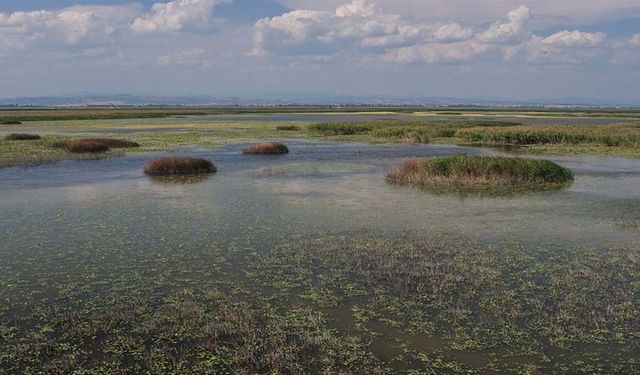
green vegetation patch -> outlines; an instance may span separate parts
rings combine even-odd
[[[366,121],[341,121],[314,124],[307,128],[313,133],[329,137],[338,137],[337,139],[344,137],[349,140],[367,141],[376,143],[385,142],[402,142],[429,143],[435,138],[450,138],[454,136],[457,130],[472,127],[484,127],[517,126],[519,123],[494,121],[447,120],[437,121],[415,120],[370,120]]]
[[[594,125],[590,126],[533,126],[469,128],[458,130],[454,136],[473,142],[488,143],[506,145],[544,145],[551,144],[584,145],[625,146],[640,147],[640,125],[613,125],[599,126]]]
[[[433,187],[460,187],[467,188],[500,187],[544,187],[562,185],[572,182],[574,177],[571,171],[550,161],[533,159],[506,157],[484,156],[453,155],[442,157],[436,157],[425,159],[411,159],[406,161],[400,166],[388,171],[387,180],[393,183]]]
[[[5,140],[37,140],[42,138],[38,135],[36,134],[18,133],[11,133],[5,137]]]

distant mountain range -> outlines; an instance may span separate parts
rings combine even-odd
[[[573,97],[549,99],[512,100],[485,98],[420,97],[412,98],[385,96],[314,95],[305,93],[298,95],[294,94],[278,95],[269,94],[261,98],[257,96],[235,97],[228,97],[204,95],[186,96],[114,95],[88,95],[49,97],[34,97],[0,98],[0,106],[72,107],[91,106],[282,106],[286,105],[355,106],[492,106],[589,107],[640,107],[640,101],[586,98],[582,97]]]

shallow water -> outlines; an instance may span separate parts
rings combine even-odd
[[[443,145],[377,145],[285,140],[291,151],[286,155],[266,156],[244,155],[239,152],[243,145],[227,145],[218,149],[189,152],[212,160],[219,169],[216,175],[194,181],[166,181],[149,178],[141,172],[145,162],[157,155],[139,154],[96,160],[65,161],[36,167],[0,169],[0,258],[10,260],[2,266],[0,276],[0,297],[9,303],[7,315],[16,315],[31,304],[57,301],[61,290],[71,288],[79,295],[99,294],[126,271],[146,278],[160,277],[173,287],[182,287],[217,278],[244,280],[244,264],[233,261],[245,255],[264,252],[289,239],[333,233],[368,232],[383,235],[403,231],[450,233],[480,243],[494,244],[515,243],[526,248],[551,247],[560,252],[569,247],[605,248],[639,244],[640,232],[640,161],[615,158],[583,157],[549,157],[576,173],[575,182],[567,189],[502,196],[481,196],[437,193],[385,183],[384,171],[406,158],[458,153],[502,154],[497,150]],[[382,357],[396,355],[384,336],[377,338],[370,349]],[[441,338],[418,336],[406,339],[423,348],[441,344]],[[459,356],[471,364],[483,362],[482,352]],[[333,312],[337,328],[350,310]]]
[[[243,145],[228,145],[220,149],[192,152],[188,154],[209,158],[219,167],[216,175],[197,184],[163,184],[142,174],[142,167],[154,154],[138,154],[98,160],[69,161],[29,168],[7,168],[0,171],[0,208],[7,213],[0,226],[5,231],[10,230],[14,219],[32,211],[83,209],[100,211],[105,206],[118,207],[118,215],[126,215],[129,202],[145,202],[135,211],[144,210],[146,206],[167,205],[203,210],[212,204],[219,210],[236,212],[232,217],[216,217],[238,227],[255,228],[267,216],[271,225],[283,234],[365,229],[382,230],[403,229],[452,231],[477,240],[519,240],[532,245],[558,246],[589,245],[607,246],[637,241],[640,233],[631,227],[640,220],[640,162],[628,159],[588,157],[558,157],[550,158],[576,172],[575,183],[568,189],[496,197],[434,193],[418,189],[388,185],[384,179],[385,171],[405,158],[459,153],[482,154],[499,154],[495,150],[441,145],[375,145],[304,141],[289,141],[291,152],[287,155],[261,157],[244,155],[238,151]],[[262,218],[251,215],[259,206]]]

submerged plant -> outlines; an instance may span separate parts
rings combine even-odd
[[[528,187],[562,185],[573,181],[573,173],[566,168],[562,167],[551,161],[532,159],[508,157],[482,156],[454,155],[424,159],[408,159],[400,166],[392,169],[387,175],[387,180],[393,183],[437,187]]]
[[[14,133],[7,135],[4,140],[37,140],[42,138],[38,135],[34,134],[18,133]]]
[[[165,157],[151,160],[145,165],[144,172],[148,174],[159,175],[185,174],[208,173],[213,173],[217,171],[217,169],[211,161],[202,158],[186,157]]]
[[[284,154],[289,152],[288,148],[286,145],[276,142],[266,142],[262,143],[257,143],[242,149],[242,152],[246,154]]]

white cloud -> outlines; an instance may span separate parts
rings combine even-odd
[[[599,32],[593,33],[577,31],[578,30],[571,31],[565,30],[551,35],[541,40],[541,42],[547,45],[571,47],[594,47],[603,43],[606,37],[606,33]]]
[[[477,34],[476,37],[480,42],[489,43],[518,42],[526,39],[530,36],[530,32],[525,28],[526,24],[531,18],[530,10],[527,6],[523,5],[507,13],[507,21],[502,20],[494,22],[488,30]]]
[[[5,48],[14,49],[26,49],[32,46],[39,46],[54,47],[58,45],[72,46],[81,44],[86,45],[94,45],[110,43],[117,32],[128,24],[135,15],[137,7],[133,6],[75,6],[56,11],[41,10],[28,12],[19,11],[8,14],[0,13],[0,42]]]
[[[190,50],[180,51],[175,53],[165,54],[158,57],[156,61],[159,65],[168,66],[174,65],[194,67],[210,67],[216,65],[216,60],[211,52],[201,48],[195,48]]]
[[[226,2],[225,0],[175,0],[165,3],[155,3],[150,12],[140,17],[135,19],[132,25],[132,29],[137,32],[175,31],[192,30],[206,30],[211,27],[213,10],[215,5]]]
[[[294,10],[276,17],[262,19],[256,22],[254,30],[254,51],[261,54],[272,54],[282,56],[304,56],[347,57],[369,62],[375,61],[390,63],[425,63],[429,64],[459,62],[468,62],[478,59],[490,61],[523,61],[556,63],[569,62],[581,62],[596,59],[606,59],[611,47],[607,44],[606,34],[601,32],[561,31],[548,36],[538,36],[531,29],[530,22],[534,17],[528,5],[521,5],[508,12],[505,18],[493,22],[488,26],[475,28],[455,22],[442,23],[419,21],[413,18],[383,12],[375,1],[356,0],[336,7],[332,10]]]
[[[457,23],[443,23],[428,24],[407,20],[395,14],[386,14],[380,11],[375,2],[367,0],[356,0],[340,6],[331,11],[305,10],[295,10],[276,17],[262,19],[256,22],[254,35],[255,47],[254,52],[261,54],[272,52],[288,55],[324,55],[342,52],[349,53],[358,51],[367,53],[373,50],[384,50],[420,44],[427,42],[450,42],[468,39],[473,33],[471,29],[464,27]]]
[[[570,31],[566,30],[558,32],[546,37],[534,36],[524,44],[508,51],[509,58],[513,58],[519,56],[523,56],[527,61],[532,62],[571,63],[577,63],[589,61],[605,61],[611,51],[603,46],[606,39],[606,34],[600,32],[592,33],[577,31]]]
[[[640,34],[635,34],[630,38],[629,43],[631,46],[640,47]]]

